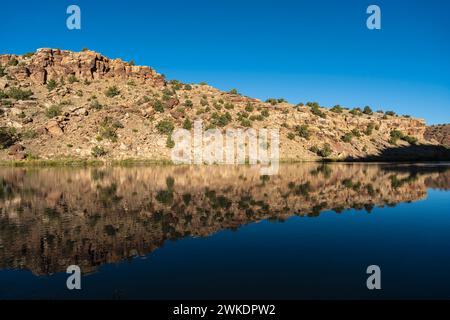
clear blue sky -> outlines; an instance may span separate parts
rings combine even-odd
[[[54,47],[78,51],[86,47],[113,58],[134,59],[137,64],[151,66],[171,79],[177,79],[186,82],[205,82],[224,90],[236,88],[243,94],[260,98],[282,97],[294,102],[316,101],[325,106],[339,104],[350,107],[370,105],[375,109],[393,110],[401,114],[408,114],[426,119],[428,123],[450,122],[450,0],[379,0],[375,1],[355,0],[276,1],[228,0],[115,1],[111,0],[43,0],[39,1],[6,1],[1,5],[0,34],[0,53],[24,53],[42,47]],[[374,32],[366,28],[366,7],[371,4],[380,5],[382,12],[382,29]],[[79,4],[82,14],[82,29],[71,31],[66,28],[66,7],[71,4]]]

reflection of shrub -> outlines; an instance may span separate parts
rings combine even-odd
[[[161,203],[166,205],[170,205],[173,201],[173,192],[170,190],[160,190],[155,197],[157,201]]]

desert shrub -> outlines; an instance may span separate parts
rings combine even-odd
[[[51,106],[45,110],[45,115],[49,118],[53,118],[57,116],[61,115],[62,111],[62,109],[60,105],[53,105]]]
[[[26,100],[30,98],[33,94],[34,93],[30,90],[23,90],[19,88],[15,87],[13,87],[9,89],[6,94],[10,98],[18,100]]]
[[[119,89],[115,86],[111,86],[113,87],[109,87],[105,93],[106,96],[111,98],[116,96],[120,94],[120,93]]]
[[[204,106],[208,106],[208,100],[204,98],[202,98],[200,102],[201,105]]]
[[[239,94],[237,90],[238,89],[232,89],[228,92],[231,94],[232,94],[236,95]]]
[[[403,139],[405,141],[412,145],[413,145],[417,144],[418,140],[418,138],[411,136],[404,136]]]
[[[170,134],[172,133],[174,129],[174,125],[172,121],[169,119],[163,119],[165,120],[161,120],[156,126],[156,130],[157,129],[159,133],[164,134]]]
[[[34,52],[28,52],[24,54],[23,55],[24,58],[29,58],[33,56],[34,54]]]
[[[322,111],[320,110],[319,106],[315,105],[314,104],[311,108],[311,110],[312,114],[313,114],[322,118],[326,118],[326,114]]]
[[[184,121],[183,126],[183,128],[187,130],[191,130],[192,128],[192,123],[187,117]]]
[[[0,77],[2,77],[6,75],[4,67],[1,67],[0,65]]]
[[[303,107],[304,105],[304,103],[302,102],[299,103],[295,106],[299,107]]]
[[[335,113],[341,113],[343,112],[343,108],[339,105],[336,105],[329,110]]]
[[[241,126],[246,127],[251,127],[252,125],[252,121],[246,118],[242,118],[240,122]]]
[[[370,106],[365,106],[363,110],[363,113],[368,115],[372,115],[373,113],[372,108],[371,110]]]
[[[317,154],[318,153],[320,149],[316,146],[311,146],[309,149],[310,151]]]
[[[253,105],[249,102],[249,104],[248,102],[245,108],[245,111],[248,112],[252,112],[254,109]]]
[[[185,101],[184,104],[186,107],[191,108],[193,107],[193,103],[192,101],[188,99],[188,100]]]
[[[227,102],[226,104],[225,102],[224,108],[228,110],[234,109],[234,105],[231,103]]]
[[[164,111],[164,104],[159,100],[155,100],[153,103],[153,109],[158,112],[163,113]]]
[[[215,125],[216,126],[223,127],[230,123],[232,119],[232,117],[230,113],[228,112],[221,114],[217,112],[214,112],[211,119],[211,124]]]
[[[16,142],[18,138],[15,128],[9,127],[0,127],[0,149],[4,149],[7,148],[12,145]]]
[[[192,90],[192,86],[190,84],[186,84],[184,87],[184,90],[189,90],[187,91]]]
[[[96,157],[101,157],[107,154],[106,150],[102,147],[100,146],[96,146],[92,148],[91,151],[92,156]]]
[[[358,138],[361,137],[361,134],[359,130],[355,128],[354,130],[353,128],[351,132],[353,136]]]
[[[0,90],[0,99],[4,99],[8,98],[8,95],[2,90]]]
[[[353,134],[349,132],[350,133],[345,133],[341,138],[342,141],[348,143],[350,143],[351,142],[353,138]]]
[[[1,105],[8,108],[12,107],[13,104],[12,101],[4,99],[1,99],[0,102]]]
[[[269,98],[264,102],[269,103],[272,105],[276,105],[278,103],[277,99],[271,98]]]
[[[129,62],[129,65],[134,66],[135,66],[135,62],[132,58]]]
[[[90,105],[92,105],[90,106],[96,110],[100,110],[104,107],[97,101],[99,100],[94,99],[95,100],[92,100]]]
[[[296,127],[296,131],[299,136],[307,140],[309,140],[309,139],[311,135],[308,125],[304,124],[303,125],[297,126]]]
[[[78,80],[75,75],[72,74],[68,76],[68,81],[71,85],[72,84],[76,82],[78,82]]]
[[[394,116],[397,114],[393,111],[387,111],[386,110],[385,115],[390,116]]]
[[[326,143],[325,143],[322,148],[317,154],[320,156],[325,158],[328,157],[332,154],[332,152],[330,144]]]
[[[269,115],[269,111],[268,109],[265,109],[261,110],[261,114],[260,112],[261,116],[262,116],[266,118],[269,117],[270,113]]]
[[[277,103],[287,103],[287,100],[283,98],[278,98],[277,101]]]
[[[18,61],[17,59],[13,57],[13,58],[10,59],[7,64],[9,66],[17,66],[19,62]]]
[[[287,138],[291,140],[293,140],[295,138],[295,134],[291,132],[290,131],[287,135]]]
[[[52,79],[48,81],[46,86],[49,92],[50,91],[51,91],[57,87],[57,82],[53,79]]]
[[[372,135],[374,128],[375,130],[375,125],[372,121],[371,123],[369,123],[365,131],[363,132],[367,135]]]
[[[174,148],[175,144],[175,143],[172,138],[171,135],[168,135],[166,141],[166,147],[170,148],[170,149]]]

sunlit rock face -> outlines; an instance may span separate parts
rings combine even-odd
[[[233,167],[219,166],[164,166],[121,168],[117,167],[32,169],[28,168],[0,168],[0,268],[17,268],[30,270],[35,274],[41,275],[64,271],[69,264],[79,264],[84,272],[93,272],[101,264],[117,262],[130,257],[147,254],[159,247],[167,240],[175,240],[190,236],[205,237],[224,229],[236,229],[243,225],[267,219],[282,221],[294,215],[316,217],[323,211],[332,210],[338,214],[351,207],[369,212],[375,207],[386,206],[423,199],[427,196],[427,188],[449,189],[450,185],[450,173],[445,167],[354,164],[312,164],[281,165],[278,176],[260,176],[258,167],[237,166]]]

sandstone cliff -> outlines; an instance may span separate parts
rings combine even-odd
[[[173,128],[184,127],[190,129],[194,120],[201,119],[205,128],[279,128],[281,137],[280,154],[282,160],[363,159],[369,156],[382,156],[386,149],[397,149],[406,150],[412,145],[438,146],[439,141],[426,141],[424,135],[426,128],[424,120],[398,116],[392,113],[359,108],[352,109],[336,106],[331,109],[312,102],[293,105],[281,99],[270,99],[266,102],[243,96],[236,91],[224,92],[205,84],[184,84],[175,80],[169,81],[149,67],[139,66],[116,59],[110,59],[91,51],[74,52],[55,49],[40,49],[33,53],[22,55],[0,55],[0,150],[0,160],[73,158],[128,159],[168,160],[173,142],[169,137]],[[432,155],[437,154],[433,148]]]

